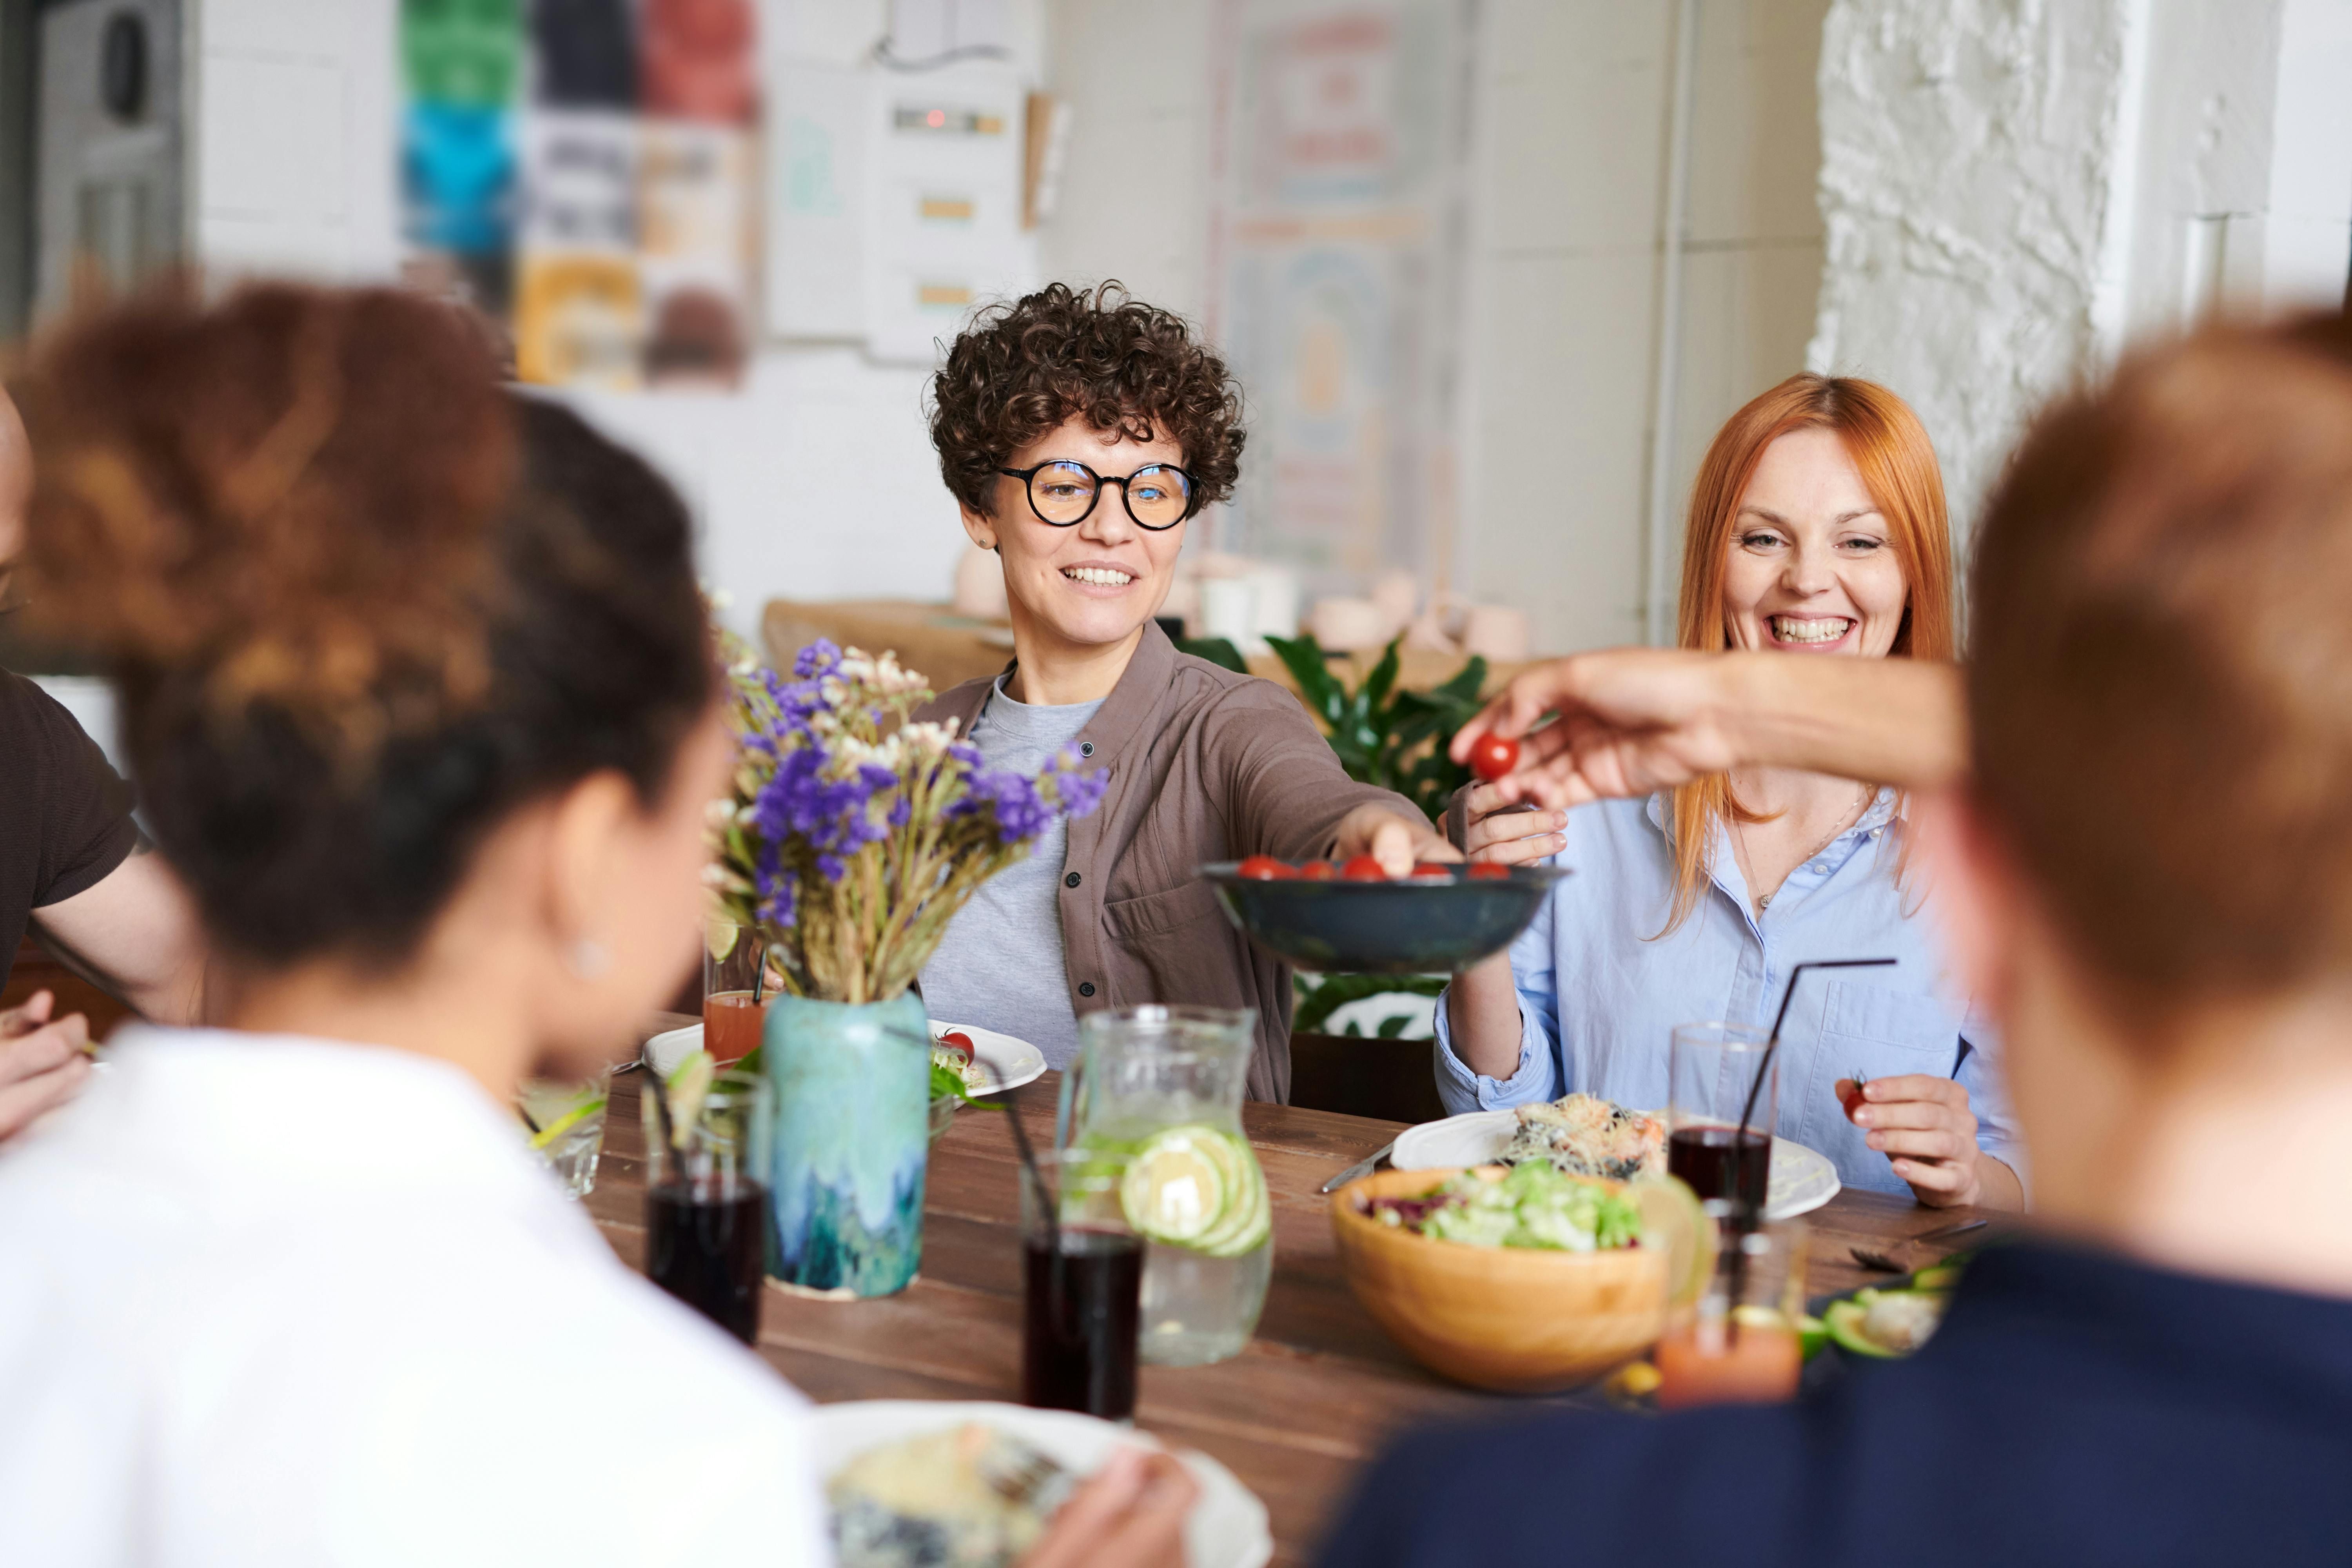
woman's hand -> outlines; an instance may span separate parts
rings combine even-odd
[[[79,1013],[51,1022],[54,995],[44,989],[16,1008],[0,1013],[0,1141],[8,1138],[53,1108],[70,1099],[89,1075],[87,1019]]]
[[[1497,782],[1503,797],[1561,809],[1601,798],[1639,796],[1743,765],[1790,767],[1923,790],[1949,782],[1966,770],[1967,731],[1958,668],[1910,658],[1796,658],[1767,652],[1714,653],[1676,649],[1625,648],[1578,655],[1529,667],[1454,737],[1449,754],[1465,763],[1478,740],[1490,733],[1521,742],[1518,769]],[[1549,713],[1556,721],[1534,729]]]
[[[1471,789],[1465,802],[1468,860],[1507,865],[1544,859],[1565,848],[1566,811],[1531,807],[1507,798],[1496,784],[1480,784]]]
[[[1130,1447],[1115,1450],[1099,1470],[1077,1489],[1055,1518],[1043,1540],[1022,1559],[1021,1568],[1184,1568],[1183,1522],[1199,1498],[1199,1484],[1172,1455]]]
[[[1977,1141],[1978,1125],[1964,1085],[1937,1075],[1913,1074],[1872,1079],[1858,1086],[1853,1079],[1839,1079],[1833,1088],[1851,1122],[1866,1131],[1868,1146],[1889,1156],[1894,1172],[1911,1186],[1918,1201],[1932,1207],[1991,1204],[2004,1207],[2021,1207],[2016,1178],[2002,1163],[1981,1152]]]
[[[1332,855],[1342,861],[1363,854],[1372,857],[1391,878],[1407,877],[1416,862],[1456,862],[1464,858],[1424,817],[1405,816],[1384,806],[1369,804],[1355,808],[1340,821]]]

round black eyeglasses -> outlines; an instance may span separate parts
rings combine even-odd
[[[1105,485],[1118,485],[1126,512],[1137,525],[1150,531],[1165,531],[1186,520],[1192,509],[1193,482],[1188,472],[1173,465],[1151,463],[1124,477],[1098,475],[1086,465],[1069,460],[1054,460],[1025,470],[998,469],[999,474],[1023,480],[1034,512],[1041,521],[1056,527],[1075,526],[1091,514]]]

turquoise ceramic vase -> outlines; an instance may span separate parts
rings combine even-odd
[[[855,1005],[778,995],[768,1008],[761,1058],[776,1099],[772,1232],[769,1274],[795,1289],[840,1298],[887,1296],[907,1287],[919,1267],[928,1142],[929,1059],[928,1023],[920,998],[908,992],[885,1003]]]

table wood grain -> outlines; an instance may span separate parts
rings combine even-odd
[[[1241,1356],[1208,1368],[1143,1368],[1137,1424],[1172,1444],[1197,1448],[1224,1463],[1267,1504],[1280,1564],[1306,1562],[1358,1468],[1403,1425],[1524,1409],[1533,1401],[1479,1393],[1442,1381],[1409,1360],[1356,1303],[1339,1270],[1320,1183],[1392,1139],[1402,1124],[1265,1104],[1248,1104],[1242,1117],[1270,1187],[1276,1248],[1272,1284],[1255,1339]],[[772,1285],[765,1296],[758,1352],[811,1397],[822,1402],[878,1398],[1017,1400],[1020,1346],[1017,1155],[1002,1110],[967,1107],[931,1151],[921,1273],[899,1296],[864,1302],[812,1301]],[[1850,1263],[1845,1249],[1856,1241],[1877,1247],[1965,1217],[1969,1211],[1931,1210],[1883,1194],[1846,1191],[1814,1214],[1810,1289],[1816,1294],[1850,1289],[1875,1278]],[[588,1206],[620,1258],[641,1268],[645,1247],[642,1141],[635,1072],[615,1078],[603,1162]],[[1058,1075],[1051,1074],[1018,1092],[1020,1115],[1037,1146],[1050,1142]]]

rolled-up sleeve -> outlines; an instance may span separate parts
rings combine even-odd
[[[1982,1012],[1972,1007],[1964,1020],[1962,1035],[1969,1048],[1955,1077],[1969,1094],[1969,1109],[1978,1121],[1978,1141],[1980,1151],[2002,1161],[2016,1173],[2030,1207],[2032,1188],[2023,1142],[2006,1080],[2005,1054],[1999,1031]]]
[[[1552,900],[1547,898],[1535,921],[1508,950],[1522,1027],[1518,1062],[1510,1078],[1499,1079],[1475,1072],[1453,1049],[1447,997],[1441,995],[1436,1008],[1433,1066],[1438,1095],[1450,1114],[1511,1108],[1553,1099],[1560,1092],[1556,1047],[1558,1015],[1552,942]]]

